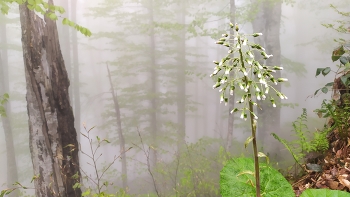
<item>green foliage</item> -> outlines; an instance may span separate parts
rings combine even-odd
[[[335,42],[339,43],[339,47],[333,50],[331,57],[332,61],[335,62],[339,60],[339,64],[337,66],[337,70],[332,72],[336,73],[335,74],[335,76],[340,75],[340,80],[342,84],[345,88],[345,90],[349,90],[350,80],[350,45],[348,41],[342,38],[338,38],[340,39],[334,39]],[[346,34],[350,32],[350,31],[349,27],[345,28],[344,25],[348,24],[349,21],[339,20],[336,22],[340,24],[337,28],[332,24],[323,24],[325,27],[334,29],[339,32],[342,33],[346,33]],[[323,93],[327,93],[333,88],[334,82],[329,82],[323,87],[315,91],[314,96],[315,94],[316,96],[320,89]],[[332,71],[330,67],[326,67],[324,68],[317,68],[316,71],[316,77],[322,73],[323,77],[327,75]],[[350,12],[342,12],[338,10],[332,5],[330,6],[337,11],[341,16],[350,17]],[[336,89],[335,91],[337,95],[340,90]]]
[[[35,189],[33,188],[32,188],[25,186],[18,182],[16,182],[12,185],[15,187],[4,189],[6,190],[2,190],[0,193],[0,197],[3,197],[7,195],[12,193],[13,191],[23,189],[23,190],[30,189]],[[38,178],[38,176],[33,176],[32,179],[32,181]]]
[[[299,196],[302,197],[321,197],[319,196],[326,197],[350,197],[350,193],[342,191],[337,190],[321,189],[307,189]]]
[[[102,143],[110,143],[109,140],[105,139],[101,139],[100,137],[96,136],[97,141],[97,145],[95,146],[94,147],[93,142],[91,136],[91,131],[96,127],[92,127],[89,129],[86,128],[85,123],[84,125],[85,133],[81,133],[83,137],[87,140],[88,140],[90,148],[90,153],[85,152],[84,150],[80,150],[82,154],[88,156],[86,157],[90,158],[91,162],[88,162],[94,169],[95,172],[93,177],[91,173],[89,173],[82,169],[81,168],[81,172],[86,176],[82,177],[87,179],[86,180],[91,182],[93,184],[93,188],[87,185],[84,186],[87,186],[86,192],[85,190],[82,195],[83,196],[102,197],[106,196],[107,197],[113,197],[116,195],[107,194],[104,190],[111,184],[107,181],[103,181],[105,174],[109,169],[116,161],[118,159],[120,159],[120,155],[118,156],[114,156],[113,160],[107,165],[108,166],[101,171],[103,172],[99,172],[98,167],[98,162],[97,164],[98,159],[102,156],[102,152],[100,155],[98,152],[99,148],[101,147]],[[74,185],[74,187],[80,187],[82,186],[79,182]],[[128,149],[123,151],[125,152],[129,151],[131,148]],[[76,178],[78,179],[79,175],[77,173]],[[119,195],[123,196],[122,194]]]
[[[59,13],[60,14],[61,14],[65,13],[65,9],[63,7],[59,6],[51,5],[45,1],[43,0],[1,0],[0,3],[0,9],[3,15],[4,14],[8,14],[9,8],[10,10],[9,4],[14,3],[16,3],[20,5],[27,2],[27,6],[29,9],[46,16],[50,18],[52,20],[58,20]],[[91,32],[90,30],[75,23],[64,17],[59,18],[63,18],[62,23],[66,25],[68,25],[74,28],[81,33],[86,36],[91,36]]]
[[[342,33],[346,33],[350,32],[350,30],[348,26],[349,21],[342,20],[338,20],[336,21],[337,25],[331,24],[322,24],[324,27],[333,29],[337,31],[338,32]],[[344,17],[350,17],[350,12],[343,12],[338,9],[333,5],[331,3],[330,7],[340,15]]]
[[[9,98],[9,94],[5,93],[1,98],[0,96],[0,116],[6,117],[6,111],[4,105],[5,104],[7,103]]]
[[[311,132],[309,130],[307,124],[307,112],[305,108],[303,108],[303,112],[297,119],[297,120],[292,123],[294,132],[297,139],[289,142],[281,138],[276,134],[272,132],[273,137],[283,144],[292,155],[296,163],[302,165],[304,159],[307,153],[314,152],[312,151],[319,152],[323,152],[328,149],[329,145],[327,138],[328,130],[321,131],[317,131],[312,134],[312,137],[310,137]]]
[[[320,109],[316,109],[315,112],[317,113],[320,118],[329,118],[329,120],[333,122],[331,126],[331,127],[325,129],[325,131],[329,131],[336,130],[339,132],[341,139],[346,140],[349,134],[348,133],[348,128],[350,128],[350,124],[348,120],[350,119],[350,94],[348,93],[344,93],[341,97],[339,101],[331,100],[330,101],[324,100],[323,101]]]
[[[227,162],[230,156],[220,144],[223,142],[221,140],[209,138],[202,138],[195,143],[186,144],[185,150],[180,154],[174,154],[175,159],[170,162],[159,162],[155,170],[155,175],[157,182],[162,184],[161,191],[162,196],[219,196],[219,174],[220,170]],[[238,146],[241,144],[237,142],[236,145]]]
[[[237,196],[248,197],[255,196],[256,194],[254,182],[254,163],[253,159],[242,157],[240,158],[234,158],[229,161],[222,170],[220,174],[220,192],[223,197],[228,197]],[[275,169],[265,163],[261,163],[260,167],[261,177],[261,195],[267,197],[294,197],[295,195],[293,190],[291,186],[281,173],[280,173]]]

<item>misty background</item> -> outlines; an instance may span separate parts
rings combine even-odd
[[[86,133],[83,124],[88,128],[94,127],[90,135],[98,136],[102,139],[107,139],[112,143],[103,145],[99,151],[103,154],[99,162],[100,170],[112,162],[115,155],[119,156],[120,150],[116,119],[107,68],[108,63],[115,92],[119,100],[122,125],[126,148],[133,147],[126,155],[127,159],[128,186],[131,193],[151,192],[153,188],[146,165],[146,155],[140,149],[141,145],[139,132],[146,148],[157,141],[156,162],[162,164],[176,160],[177,152],[177,129],[184,128],[185,140],[188,146],[203,139],[204,154],[218,154],[219,146],[225,146],[227,131],[229,107],[219,103],[219,91],[211,88],[215,82],[209,77],[215,66],[211,61],[218,60],[227,55],[227,48],[215,44],[216,40],[229,31],[230,2],[222,0],[188,0],[182,8],[176,1],[92,0],[77,0],[76,8],[72,7],[71,0],[56,0],[55,4],[65,8],[67,16],[78,24],[88,28],[92,33],[92,37],[85,37],[74,30],[58,21],[61,47],[71,82],[70,91],[71,102],[75,115],[77,132]],[[350,0],[319,1],[313,0],[303,1],[283,1],[281,9],[280,40],[283,71],[282,76],[290,80],[282,86],[282,92],[288,96],[288,100],[283,100],[280,121],[281,129],[267,132],[275,132],[287,139],[291,139],[292,122],[301,114],[303,107],[308,110],[309,130],[322,129],[325,119],[319,119],[313,111],[320,107],[323,99],[330,98],[330,94],[311,97],[316,90],[333,80],[334,76],[320,77],[315,78],[316,68],[336,65],[331,60],[331,53],[337,45],[332,39],[341,37],[336,31],[323,27],[322,23],[333,23],[342,17],[330,7],[330,3],[342,11],[348,11]],[[1,59],[8,59],[10,107],[9,116],[13,133],[18,174],[18,181],[27,186],[33,186],[30,182],[33,175],[28,140],[28,121],[25,96],[26,91],[23,62],[18,8],[15,5],[7,16],[0,15],[1,47]],[[242,121],[237,113],[234,123],[232,154],[249,154],[249,149],[245,150],[243,144],[246,138],[250,135],[248,122]],[[254,33],[251,21],[257,16],[250,11],[252,1],[236,0],[236,21],[244,33]],[[280,155],[278,161],[283,169],[293,163],[289,153],[269,134],[264,144],[258,144],[266,150],[274,150],[273,154]],[[0,189],[6,189],[6,142],[1,120],[0,134]],[[122,187],[121,164],[119,158],[107,172],[106,179],[114,183],[110,190]],[[90,159],[80,154],[81,166],[87,173],[93,173],[93,168],[87,164]],[[84,137],[79,136],[82,150],[89,153],[89,143]],[[185,71],[183,77],[178,74],[180,66]],[[182,24],[186,25],[186,33],[182,36]],[[73,41],[76,33],[77,47],[75,51]],[[181,99],[177,96],[182,90],[184,94]],[[220,169],[215,169],[217,174],[218,179]],[[31,190],[25,190],[30,195]]]

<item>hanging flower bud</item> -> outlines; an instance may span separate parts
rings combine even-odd
[[[235,107],[232,111],[231,109],[231,113],[230,111],[231,114],[238,111],[237,107],[236,109]]]
[[[228,34],[224,33],[226,34],[222,34],[222,37],[228,37]]]
[[[270,100],[274,108],[275,107],[276,107],[275,101],[272,97]]]
[[[285,82],[289,80],[285,78],[284,78],[278,78],[277,81],[280,82]]]
[[[239,31],[239,27],[237,23],[236,22],[235,29],[237,33]]]
[[[274,66],[272,69],[275,70],[283,70],[283,67]]]
[[[254,55],[250,52],[252,51],[247,51],[246,53],[250,58],[254,58]]]
[[[213,84],[213,89],[220,87],[222,85],[218,82],[216,82],[214,86]]]
[[[254,32],[253,37],[257,37],[263,35],[262,33],[255,33]]]
[[[234,27],[233,23],[230,22],[230,28],[233,28]]]

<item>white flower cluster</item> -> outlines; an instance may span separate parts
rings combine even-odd
[[[243,92],[243,96],[236,102],[240,104],[245,104],[245,107],[239,110],[238,108],[232,109],[231,113],[238,111],[242,111],[241,116],[242,119],[247,119],[247,115],[246,111],[249,111],[247,107],[247,103],[251,103],[257,105],[252,99],[253,94],[257,100],[265,100],[269,94],[270,89],[276,92],[277,96],[281,99],[287,99],[287,96],[275,89],[272,85],[277,85],[278,83],[288,81],[286,78],[275,78],[272,73],[274,73],[283,69],[283,67],[275,66],[269,66],[261,65],[255,58],[253,51],[258,51],[261,55],[263,59],[267,59],[273,56],[272,55],[268,55],[263,47],[254,43],[249,43],[246,35],[238,33],[239,29],[237,25],[230,24],[231,28],[235,29],[236,32],[231,39],[228,34],[222,34],[222,37],[216,43],[224,46],[229,47],[228,55],[219,62],[214,60],[215,65],[214,71],[209,77],[217,77],[216,83],[212,86],[215,88],[221,87],[222,88],[218,91],[221,92],[220,98],[220,102],[228,103],[228,98],[226,95],[226,90],[229,90],[229,94],[233,95],[237,85]],[[274,98],[270,96],[270,101],[273,107],[277,107]],[[254,37],[261,36],[261,32],[250,35]],[[249,112],[255,119],[259,119],[253,112]],[[223,70],[223,73],[219,72]]]

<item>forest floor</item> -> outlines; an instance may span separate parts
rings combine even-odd
[[[302,192],[307,189],[323,189],[340,190],[350,192],[350,128],[346,128],[341,132],[335,127],[328,136],[329,147],[327,151],[323,153],[309,153],[305,159],[307,163],[301,167],[304,169],[304,175],[294,180],[292,185],[297,197],[299,197]],[[337,105],[337,108],[340,108],[346,115],[348,112],[348,105],[350,101],[348,97],[348,87],[344,86],[340,76],[334,80],[333,89],[338,91],[340,101]],[[331,117],[326,123],[329,128],[334,125],[334,121]],[[345,118],[347,123],[350,123],[349,118]],[[341,133],[348,135],[344,137],[341,137]],[[334,91],[332,98],[335,98],[335,91]],[[342,76],[350,73],[349,71]]]
[[[323,189],[323,188],[335,190],[340,190],[350,192],[350,138],[346,141],[340,140],[339,133],[335,129],[328,137],[330,148],[324,154],[320,154],[313,158],[314,161],[313,164],[307,163],[304,168],[306,174],[298,179],[294,182],[293,187],[297,197],[305,190],[309,188],[318,189]],[[319,169],[318,171],[317,166]]]

